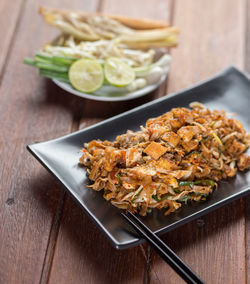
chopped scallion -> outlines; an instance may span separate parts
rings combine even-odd
[[[122,183],[121,176],[118,174],[115,175],[115,176],[117,179],[120,185],[122,185]]]
[[[190,181],[178,181],[179,186],[190,186],[188,187],[193,188],[194,182]]]
[[[157,202],[159,202],[160,201],[157,196],[158,195],[152,195],[152,198]]]
[[[142,190],[143,190],[143,186],[137,194],[135,194],[135,195],[131,202],[134,203],[139,196]]]

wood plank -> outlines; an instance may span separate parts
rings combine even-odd
[[[108,240],[104,236],[102,232],[96,226],[83,211],[80,207],[71,197],[67,196],[61,224],[58,236],[55,253],[52,266],[49,283],[120,283],[125,279],[130,283],[142,283],[145,271],[144,272],[146,262],[145,255],[142,250],[143,248],[130,249],[126,251],[119,251],[112,247]]]
[[[174,11],[173,22],[181,31],[179,47],[172,52],[173,58],[172,67],[168,83],[168,92],[179,90],[207,77],[212,75],[231,64],[243,68],[244,59],[245,1],[189,1],[176,1]],[[195,221],[169,233],[163,239],[208,283],[246,283],[245,254],[245,229],[244,200],[240,200],[218,210],[197,221]],[[152,283],[182,283],[179,277],[153,252],[152,254],[151,277]]]
[[[111,14],[115,14],[134,17],[154,19],[158,20],[162,20],[170,23],[171,12],[172,6],[172,1],[166,1],[144,0],[137,0],[136,2],[131,0],[125,1],[125,0],[117,2],[116,0],[104,0],[101,6],[103,11]]]
[[[11,52],[5,70],[0,89],[0,142],[1,148],[0,157],[1,161],[0,168],[0,187],[1,191],[0,200],[0,256],[0,283],[39,283],[50,235],[56,227],[50,227],[57,222],[55,218],[59,218],[63,197],[62,189],[55,180],[27,151],[25,147],[28,143],[51,138],[71,132],[72,126],[72,120],[80,109],[82,101],[63,92],[51,83],[39,77],[37,72],[29,67],[24,66],[22,62],[24,57],[33,55],[36,50],[58,33],[43,23],[42,19],[36,14],[41,3],[49,5],[50,1],[35,1],[27,0],[25,4],[12,43]],[[72,0],[71,2],[58,0],[53,3],[57,8],[64,4],[65,7],[88,6],[89,9],[93,9],[96,3]],[[15,5],[13,1],[4,1],[9,8]]]
[[[19,20],[23,6],[23,0],[12,1],[8,1],[4,0],[6,1],[0,1],[0,26],[5,28],[0,28],[0,39],[1,37],[0,46],[0,70],[1,70],[7,61],[8,56],[12,47],[12,40],[14,37],[15,31],[19,22]],[[10,16],[11,13],[11,18]]]
[[[216,1],[198,1],[188,0],[184,3],[181,1],[175,1],[175,5],[173,19],[173,24],[180,28],[180,38],[178,48],[174,49],[172,53],[173,59],[169,79],[168,94],[187,87],[194,83],[207,78],[222,70],[230,65],[234,65],[240,68],[244,67],[245,33],[245,0],[238,1],[236,2],[232,0],[228,1],[224,0]]]
[[[53,263],[51,270],[49,283],[66,283],[70,282],[75,283],[120,283],[124,282],[129,283],[148,283],[149,279],[148,276],[150,259],[147,246],[142,246],[124,251],[118,251],[113,248],[105,238],[103,234],[96,227],[70,197],[67,197],[57,241]],[[168,21],[170,17],[170,1],[154,1],[150,0],[144,1],[135,1],[131,0],[123,1],[106,0],[99,6],[104,12],[121,14],[130,16],[154,18]],[[83,106],[79,124],[81,129],[82,128],[141,104],[153,99],[158,95],[159,91],[136,100],[116,103],[109,103],[86,100]],[[165,92],[165,84],[160,88],[163,95]]]
[[[245,283],[245,263],[244,254],[245,250],[244,233],[244,201],[241,200],[228,205],[197,220],[187,224],[173,231],[166,234],[162,239],[207,283]],[[167,264],[163,262],[155,252],[152,252],[151,279],[151,283],[175,283],[184,283]]]
[[[246,271],[247,273],[246,278],[246,282],[250,284],[250,197],[249,195],[246,199],[246,229],[245,233],[246,237]],[[250,75],[250,0],[247,0],[246,11],[247,16],[246,19],[246,29],[245,33],[246,39],[245,58],[245,69]]]

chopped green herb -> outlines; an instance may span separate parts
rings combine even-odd
[[[219,159],[221,156],[221,151],[220,147],[218,147]]]
[[[185,196],[180,199],[179,200],[180,202],[184,202],[186,205],[189,199],[190,201],[190,196]]]
[[[193,193],[197,196],[201,196],[206,198],[208,195],[204,193],[197,192]]]
[[[216,185],[215,181],[211,180],[207,180],[209,179],[205,180],[200,180],[194,181],[194,184],[197,185],[202,184],[209,185],[213,187]]]
[[[213,188],[216,184],[216,182],[212,180],[208,180],[208,179],[206,180],[197,180],[193,182],[189,181],[178,181],[179,186],[190,186],[188,187],[193,188],[194,185],[208,185],[212,187]]]
[[[193,188],[194,183],[191,181],[178,181],[179,186],[190,186],[188,187]]]
[[[142,187],[141,190],[136,194],[135,195],[131,202],[134,203],[137,198],[138,198],[140,194],[143,189]]]
[[[167,195],[163,196],[160,200],[160,202],[168,199],[168,197],[170,196]]]
[[[155,201],[159,202],[160,201],[157,196],[158,195],[152,195],[152,197]]]
[[[122,185],[122,183],[121,176],[118,174],[115,175],[115,176],[117,179],[120,185]]]

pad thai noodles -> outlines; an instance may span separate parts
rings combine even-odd
[[[113,205],[144,216],[154,208],[165,209],[165,215],[175,211],[185,202],[205,200],[210,193],[217,188],[217,181],[235,176],[238,170],[243,171],[250,167],[250,157],[245,153],[250,144],[250,134],[247,134],[242,125],[238,120],[226,117],[225,110],[210,110],[200,103],[196,102],[190,104],[191,109],[185,108],[176,108],[158,117],[148,119],[145,126],[141,126],[139,131],[134,132],[129,130],[124,134],[117,136],[115,142],[95,140],[85,144],[80,159],[80,163],[87,167],[89,178],[93,183],[89,186],[94,190],[99,191],[103,189],[105,199],[110,201]]]

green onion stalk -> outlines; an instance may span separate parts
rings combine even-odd
[[[77,58],[69,57],[54,56],[50,56],[40,53],[36,53],[34,57],[34,59],[30,58],[26,58],[24,59],[24,63],[31,66],[37,67],[41,76],[52,79],[56,79],[60,81],[69,83],[69,79],[68,72],[70,67],[73,62],[77,60]]]

